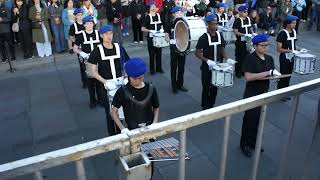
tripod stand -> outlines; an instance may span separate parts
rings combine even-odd
[[[12,73],[17,70],[16,68],[12,67],[11,60],[12,57],[10,57],[6,47],[6,44],[4,44],[4,48],[5,56],[8,58],[9,68],[7,71],[7,72],[11,72]],[[9,45],[8,46],[9,48]]]

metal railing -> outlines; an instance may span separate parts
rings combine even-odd
[[[266,118],[268,104],[284,98],[293,96],[292,107],[289,122],[289,130],[287,131],[283,154],[277,179],[282,180],[286,172],[286,164],[288,147],[291,141],[295,118],[299,102],[299,95],[305,92],[320,88],[320,78],[278,90],[273,91],[260,95],[241,100],[227,104],[203,111],[183,116],[141,128],[130,131],[128,134],[121,134],[93,141],[47,153],[16,161],[0,165],[0,180],[33,173],[36,180],[43,180],[41,170],[72,162],[76,162],[76,169],[78,180],[86,180],[85,167],[83,163],[83,159],[96,155],[115,150],[121,150],[122,155],[139,152],[141,143],[149,139],[169,134],[176,132],[180,132],[179,175],[179,180],[185,180],[185,175],[186,133],[187,129],[196,126],[224,118],[224,132],[221,155],[219,180],[224,180],[225,178],[229,134],[230,130],[230,121],[233,114],[239,113],[253,108],[262,106],[257,136],[257,141],[254,156],[253,170],[250,179],[255,180],[257,176],[264,125]]]

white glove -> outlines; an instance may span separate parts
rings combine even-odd
[[[78,54],[82,57],[82,58],[87,59],[89,58],[89,54],[86,53],[82,51]]]
[[[210,69],[211,68],[217,63],[213,61],[209,59],[208,58],[207,63]]]
[[[128,78],[124,78],[123,83],[125,85],[129,82]]]
[[[159,32],[164,33],[164,29],[162,27],[159,31]]]
[[[131,131],[127,128],[124,128],[121,130],[121,134],[127,134]]]
[[[295,50],[293,50],[292,53],[296,55],[302,52]]]
[[[243,36],[248,37],[250,37],[248,38],[252,37],[252,34],[246,34]]]
[[[236,65],[234,64],[238,62],[232,59],[227,59],[227,61],[226,62],[231,65]]]
[[[104,83],[104,86],[106,90],[113,90],[117,88],[118,87],[114,84],[108,81]]]
[[[282,74],[280,72],[275,69],[273,69],[269,71],[270,76],[279,76]]]
[[[150,33],[154,34],[158,31],[155,30],[150,30]]]
[[[307,49],[303,48],[299,50],[301,51],[299,52],[303,53],[307,53],[309,51]]]

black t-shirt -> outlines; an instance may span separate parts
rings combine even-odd
[[[203,55],[206,59],[207,58],[211,60],[214,60],[214,47],[213,45],[209,46],[209,43],[207,33],[204,33],[199,39],[196,46],[196,49],[202,49],[203,51]],[[217,61],[222,63],[223,59],[221,48],[224,48],[225,46],[225,41],[222,35],[220,32],[221,44],[217,45]],[[217,31],[215,36],[210,35],[211,37],[211,42],[217,42],[218,40],[218,38]]]
[[[222,13],[221,17],[217,12],[216,15],[218,18],[218,25],[222,26],[224,24],[225,26],[227,22],[223,22],[225,23],[221,22],[224,20],[228,20],[228,16],[224,13]]]
[[[260,59],[256,53],[257,52],[253,52],[253,53],[247,55],[242,65],[242,68],[243,72],[258,73],[264,72],[267,71],[274,69],[274,62],[272,57],[268,55],[265,55],[265,60]],[[269,80],[257,80],[255,81],[247,81],[245,90],[244,97],[245,98],[261,94],[267,92],[269,88]]]
[[[233,25],[233,29],[237,29],[238,31],[238,32],[242,33],[246,33],[246,31],[244,27],[242,27],[241,19],[239,18],[237,18],[234,23]],[[245,25],[249,24],[249,19],[248,17],[243,20],[243,25]],[[251,32],[250,28],[253,26],[248,26],[250,27],[247,27],[249,35]],[[237,36],[237,41],[241,41],[241,36]]]
[[[113,79],[112,73],[111,70],[110,62],[107,58],[107,60],[102,60],[99,48],[95,48],[90,55],[88,62],[90,62],[92,64],[98,65],[98,71],[99,75],[103,77],[105,79]],[[114,59],[115,68],[116,72],[116,78],[121,77],[122,75],[123,63],[127,61],[129,58],[128,54],[127,53],[123,47],[119,45],[120,49],[120,58],[118,58]],[[104,52],[105,56],[111,56],[116,55],[116,51],[115,44],[113,44],[113,48],[112,49],[108,49],[106,48],[102,45]]]
[[[76,40],[75,40],[74,44],[78,46],[81,46],[81,50],[86,53],[91,53],[97,46],[97,45],[101,43],[100,36],[99,37],[99,32],[96,30],[95,30],[90,34],[88,34],[88,33],[84,31],[80,34],[76,36]],[[93,43],[93,49],[91,49],[90,39],[93,38],[91,39],[96,42]]]
[[[285,33],[282,29],[282,31],[280,31],[277,37],[276,41],[280,43],[282,43],[282,48],[285,49],[292,49],[291,41],[287,40],[287,36],[286,31]],[[293,30],[290,34],[289,32],[290,37],[294,37],[294,33]],[[295,43],[293,44],[296,44],[297,39],[295,39],[294,41]],[[296,50],[296,45],[295,48]]]
[[[134,129],[139,127],[138,125],[142,123],[146,123],[148,125],[152,124],[154,117],[153,107],[154,108],[159,108],[159,101],[156,89],[153,85],[153,92],[150,99],[149,100],[146,104],[145,106],[140,106],[136,104],[125,95],[123,87],[120,87],[117,91],[113,99],[112,105],[117,108],[123,107],[126,122],[128,126],[128,129]],[[140,102],[146,99],[147,95],[148,96],[150,84],[146,82],[144,87],[140,89],[137,89],[132,86],[131,86],[129,82],[126,86],[127,90],[131,93],[133,98],[138,101]]]
[[[83,25],[84,24],[79,24],[76,22],[70,26],[69,35],[70,36],[75,36],[76,35],[76,31],[75,24],[77,25],[77,29],[78,33],[77,31],[78,35],[80,31],[84,30],[85,29]]]
[[[146,28],[147,29],[151,30],[155,30],[159,31],[161,29],[162,23],[156,24],[158,25],[152,24],[151,25],[150,17],[149,13],[143,20],[143,22],[142,26]],[[154,17],[153,15],[152,17],[152,21],[155,22],[161,21],[160,14],[159,17],[157,12]],[[149,33],[148,32],[147,39],[149,44],[151,43],[152,45],[152,39],[153,38],[149,37]]]

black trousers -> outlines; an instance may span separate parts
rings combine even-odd
[[[132,22],[132,27],[133,31],[134,41],[143,41],[143,32],[141,30],[142,22],[140,20],[134,19],[131,16]]]
[[[24,56],[25,57],[31,57],[33,55],[33,51],[32,48],[33,50],[32,38],[31,29],[27,29],[29,28],[25,29],[21,29],[18,33],[18,37],[20,42],[21,42],[23,50]]]
[[[212,75],[210,70],[209,69],[208,65],[203,63],[201,67],[201,72],[202,88],[203,86],[202,92],[202,96],[201,105],[203,109],[203,110],[213,108],[213,107],[215,103],[218,90],[218,88],[211,83],[211,81]]]
[[[99,102],[100,104],[102,101],[102,96],[101,94],[103,93],[101,92],[102,90],[101,84],[103,84],[94,78],[87,78],[87,86],[90,98],[90,104],[95,104]]]
[[[76,55],[78,56],[78,59],[80,70],[81,80],[83,85],[86,86],[87,86],[87,78],[88,80],[86,72],[86,67],[84,62],[79,56],[80,55]]]
[[[296,25],[295,29],[298,34],[298,31],[299,27],[302,14],[302,12],[301,11],[293,10],[292,15],[299,17],[298,18],[297,22],[296,20]]]
[[[11,32],[9,33],[0,33],[0,50],[2,57],[2,59],[6,59],[10,58],[11,60],[15,59],[15,51],[14,47],[13,36]],[[8,57],[9,55],[5,46],[5,43],[9,44],[8,45],[10,56],[11,57]]]
[[[110,114],[110,107],[108,95],[108,91],[107,90],[103,88],[102,95],[102,103],[105,109],[105,113],[107,124],[108,132],[110,137],[111,136],[117,134],[121,132],[119,128],[116,125]]]
[[[149,66],[150,66],[149,68],[151,73],[154,73],[155,71],[155,67],[157,72],[163,71],[162,70],[162,64],[161,60],[162,48],[157,48],[153,46],[152,41],[148,40],[148,44],[149,60]]]
[[[291,61],[287,59],[286,59],[284,54],[280,54],[280,59],[279,57],[280,63],[280,73],[283,74],[292,74],[293,69],[294,65],[294,61],[292,59]],[[288,78],[280,78],[279,83],[278,81],[277,88],[279,89],[287,87],[290,85],[290,77],[286,77]]]
[[[242,69],[242,65],[245,58],[249,53],[247,50],[246,46],[246,42],[244,41],[236,41],[235,44],[236,48],[235,52],[235,56],[237,63],[235,65],[235,72],[237,76],[242,76],[243,74]]]
[[[184,69],[186,57],[185,55],[181,55],[180,53],[176,52],[174,48],[172,46],[170,49],[171,64],[170,62],[171,68],[171,79],[172,89],[175,89],[180,88],[183,86],[184,78]]]

